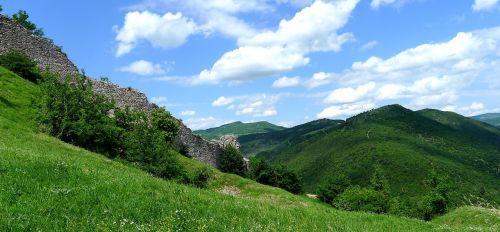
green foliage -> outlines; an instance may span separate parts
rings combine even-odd
[[[486,123],[487,123],[496,127],[500,127],[500,113],[489,113],[485,114],[479,115],[472,117],[472,118],[479,121]]]
[[[207,188],[211,177],[212,177],[214,173],[213,172],[211,169],[205,166],[202,167],[197,169],[193,178],[191,182],[193,185],[199,188]]]
[[[244,123],[239,121],[217,127],[204,130],[200,130],[194,131],[194,133],[206,139],[217,139],[224,135],[233,134],[237,136],[250,134],[270,132],[275,131],[279,131],[285,129],[284,127],[278,126],[271,123],[265,121],[249,123]]]
[[[390,191],[390,186],[385,173],[381,166],[379,165],[375,165],[374,170],[374,171],[370,180],[370,184],[373,189],[386,195],[389,195]]]
[[[230,145],[229,145],[227,146],[226,146],[220,158],[220,169],[224,172],[236,174],[240,175],[244,175],[244,162],[243,157],[240,151],[234,147]]]
[[[447,208],[451,209],[464,204],[464,196],[479,196],[483,190],[482,198],[494,206],[498,206],[500,202],[500,173],[498,168],[500,163],[500,130],[456,114],[434,110],[411,111],[395,104],[367,112],[349,119],[339,125],[333,126],[326,130],[313,130],[314,126],[313,122],[281,131],[257,135],[249,135],[238,137],[243,148],[259,150],[261,145],[271,147],[256,155],[274,163],[282,163],[301,174],[305,192],[315,192],[328,181],[330,175],[340,169],[351,178],[352,184],[367,188],[373,188],[370,179],[374,173],[373,164],[380,164],[385,172],[385,178],[390,185],[389,197],[399,197],[400,206],[393,206],[393,212],[411,209],[408,213],[400,214],[415,217],[421,217],[416,210],[422,198],[428,194],[431,189],[422,187],[422,183],[433,168],[439,170],[440,174],[448,176],[450,180],[450,186],[454,191],[449,197]]]
[[[20,76],[32,82],[36,83],[41,77],[36,63],[24,53],[20,51],[16,50],[12,50],[4,54],[0,55],[0,65],[6,68]]]
[[[122,130],[115,124],[114,120],[107,116],[108,112],[114,109],[114,104],[103,97],[102,95],[94,94],[91,83],[85,76],[81,75],[70,76],[63,78],[56,74],[46,73],[43,81],[40,86],[43,94],[36,100],[39,107],[38,119],[43,131],[66,142],[95,151],[111,154],[115,153],[120,146]]]
[[[0,14],[3,10],[3,8],[1,4],[0,7]]]
[[[365,188],[358,186],[352,186],[347,189],[336,198],[333,204],[336,208],[345,210],[350,211],[363,211],[377,213],[387,213],[389,206],[387,196],[380,192],[370,188]]]
[[[143,112],[128,108],[122,109],[116,109],[114,103],[108,100],[104,96],[94,93],[91,82],[83,75],[71,76],[62,78],[54,74],[46,73],[44,80],[41,84],[42,94],[38,100],[39,112],[38,117],[42,130],[66,142],[94,151],[103,153],[110,157],[116,157],[127,162],[130,162],[156,176],[166,179],[176,179],[182,182],[187,182],[187,175],[172,154],[173,142],[177,133],[177,122],[168,112],[161,108],[153,110],[150,115]],[[113,119],[107,115],[114,111]]]
[[[13,14],[12,17],[14,20],[30,31],[35,35],[40,36],[44,36],[44,33],[42,29],[37,27],[36,24],[35,24],[28,20],[29,18],[29,16],[26,11],[22,10],[19,10],[18,13]]]
[[[297,194],[302,192],[302,188],[300,179],[298,175],[293,171],[288,169],[285,165],[279,164],[270,165],[267,161],[261,158],[252,157],[250,160],[250,169],[248,173],[248,176],[253,179],[260,183],[277,187],[284,189],[292,193]]]
[[[429,192],[423,197],[419,203],[418,207],[419,213],[421,218],[425,220],[430,220],[436,216],[445,214],[448,209],[450,194],[450,185],[449,181],[445,176],[439,175],[434,171],[432,171],[429,177],[424,182],[425,186],[429,189]]]
[[[351,184],[351,182],[349,178],[343,173],[338,173],[340,174],[335,174],[331,176],[328,180],[326,184],[325,184],[320,188],[318,196],[320,200],[328,204],[333,204],[335,198],[340,194],[346,190]]]

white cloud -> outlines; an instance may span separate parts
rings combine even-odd
[[[396,7],[400,7],[409,2],[413,0],[372,0],[370,5],[373,9],[377,9],[381,7],[382,6],[386,6],[391,5]]]
[[[364,99],[368,98],[370,93],[375,89],[376,85],[373,81],[363,85],[358,86],[356,89],[352,88],[341,88],[337,89],[330,93],[326,99],[324,101],[325,103],[330,104],[339,104],[357,102],[363,99]]]
[[[276,88],[280,88],[291,87],[296,86],[300,84],[300,78],[298,77],[282,77],[273,82],[272,87]]]
[[[310,89],[318,87],[329,84],[333,81],[335,77],[337,77],[338,76],[333,73],[318,72],[318,73],[313,74],[312,78],[309,79],[303,82],[303,84],[305,87]]]
[[[146,40],[154,46],[164,49],[175,48],[185,43],[189,36],[197,32],[197,25],[190,19],[185,17],[180,13],[173,14],[169,12],[163,15],[159,15],[148,11],[139,12],[135,11],[126,13],[123,27],[117,29],[117,35],[115,39],[118,43],[118,47],[115,54],[118,57],[128,53],[142,40]]]
[[[347,104],[337,105],[331,106],[326,108],[318,114],[317,113],[317,118],[336,118],[347,117],[355,115],[360,113],[366,111],[373,109],[375,106],[375,104],[370,102],[359,102],[361,103],[351,104]]]
[[[207,83],[219,83],[223,81],[246,81],[276,75],[309,64],[309,58],[305,56],[311,52],[326,51],[340,51],[343,44],[353,39],[352,33],[337,34],[337,31],[345,25],[359,0],[342,0],[331,2],[325,2],[321,0],[317,0],[311,6],[307,7],[296,13],[294,17],[289,20],[281,20],[277,31],[266,31],[250,36],[240,36],[238,40],[239,48],[226,53],[209,69],[203,70],[193,82],[194,84]]]
[[[284,4],[289,4],[296,7],[304,7],[309,5],[315,1],[313,0],[276,0],[277,3]]]
[[[499,0],[475,0],[473,5],[472,8],[475,11],[487,11],[492,10],[499,7],[498,6]]]
[[[165,73],[165,70],[158,64],[154,64],[148,61],[144,60],[138,60],[126,66],[119,68],[119,71],[132,73],[138,75],[146,76],[148,75],[161,74]]]
[[[216,99],[216,100],[212,102],[212,106],[217,107],[225,106],[229,105],[234,102],[235,99],[233,98],[227,98],[223,96],[220,97]]]
[[[196,111],[190,110],[186,111],[182,111],[180,114],[180,115],[185,116],[194,116],[196,113]]]
[[[189,119],[183,121],[189,128],[193,130],[197,130],[211,128],[219,126],[223,124],[224,124],[224,122],[215,118],[216,117],[211,116],[210,117],[196,118],[187,118]]]
[[[167,102],[167,98],[163,96],[159,96],[161,97],[153,97],[149,100],[153,103],[159,106],[166,106]]]
[[[372,40],[374,41],[370,41],[362,45],[359,49],[361,51],[366,51],[371,49],[378,45],[378,41]]]
[[[454,105],[448,105],[441,110],[445,111],[449,111],[456,112],[463,115],[468,116],[474,116],[490,112],[494,112],[500,110],[498,109],[488,110],[483,103],[479,102],[474,102],[467,106],[459,107],[458,107]]]
[[[215,100],[212,104],[213,107],[228,106],[227,110],[235,111],[235,115],[239,116],[244,115],[249,115],[253,117],[268,117],[277,115],[278,113],[275,106],[277,102],[287,95],[285,94],[277,94],[273,95],[265,94],[255,94],[253,95],[247,95],[227,97],[222,96]]]

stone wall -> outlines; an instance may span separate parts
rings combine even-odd
[[[19,50],[25,53],[38,64],[39,67],[43,70],[47,68],[51,71],[65,75],[69,75],[78,73],[77,67],[70,61],[65,53],[63,53],[59,47],[55,45],[48,39],[36,36],[19,24],[7,17],[0,15],[0,55],[13,49]],[[192,133],[192,131],[179,120],[180,124],[179,131],[179,135],[176,142],[176,146],[186,155],[217,168],[218,160],[223,150],[220,146],[215,143],[205,141],[200,137]],[[157,107],[155,104],[149,102],[145,94],[134,89],[130,88],[123,88],[110,82],[100,81],[89,78],[92,81],[95,91],[111,99],[114,99],[118,107],[122,107],[129,106],[133,108],[145,111],[149,111]]]

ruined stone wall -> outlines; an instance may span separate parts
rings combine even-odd
[[[39,67],[43,70],[47,68],[51,71],[65,75],[69,75],[78,73],[77,67],[70,61],[65,53],[63,53],[59,47],[55,45],[48,39],[36,36],[19,24],[7,17],[0,15],[0,55],[13,49],[19,50],[25,53],[38,64]],[[217,168],[218,160],[223,149],[215,143],[205,141],[200,137],[192,133],[192,131],[180,121],[179,134],[175,145],[180,149],[184,151],[186,155]],[[123,88],[110,82],[100,81],[89,78],[92,81],[95,92],[102,94],[110,99],[114,99],[118,107],[122,107],[129,106],[133,108],[145,111],[149,111],[157,107],[155,104],[149,102],[145,94],[134,89],[130,88]]]
[[[77,73],[77,68],[68,58],[66,54],[62,52],[60,48],[52,43],[51,41],[45,38],[33,35],[30,31],[26,29],[21,25],[7,17],[0,15],[0,55],[14,49],[22,51],[37,63],[41,70],[48,68],[52,71],[65,75]]]

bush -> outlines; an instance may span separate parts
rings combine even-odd
[[[386,176],[385,173],[380,165],[375,165],[374,167],[374,171],[370,180],[370,185],[374,190],[382,193],[386,195],[390,195],[390,186]]]
[[[149,114],[128,108],[122,109],[117,109],[114,103],[108,100],[104,96],[94,93],[90,81],[83,75],[63,78],[53,74],[46,74],[41,84],[42,94],[36,103],[39,107],[38,120],[43,130],[49,134],[69,143],[94,151],[100,152],[112,158],[117,158],[129,162],[154,175],[166,179],[175,179],[181,182],[189,182],[186,173],[177,160],[172,150],[172,144],[177,132],[176,120],[165,109],[157,109]],[[114,117],[108,117],[112,112]]]
[[[30,31],[35,35],[40,36],[44,36],[44,33],[42,29],[37,27],[36,25],[28,20],[29,16],[26,11],[22,10],[19,10],[18,13],[17,13],[12,16],[13,20],[14,20]]]
[[[41,84],[42,94],[38,99],[39,110],[38,113],[38,120],[42,126],[43,131],[66,142],[95,151],[110,154],[115,153],[120,146],[123,130],[117,126],[113,119],[108,117],[107,113],[114,109],[114,104],[100,95],[94,94],[91,83],[82,75],[77,75],[70,77],[61,78],[57,75],[48,73],[44,75],[44,80]]]
[[[4,54],[0,55],[0,65],[6,68],[20,76],[30,81],[35,83],[41,79],[41,76],[38,70],[37,64],[30,58],[22,52],[17,50],[12,50]]]
[[[231,145],[227,145],[229,146],[226,146],[220,160],[220,168],[223,172],[232,173],[240,175],[244,175],[244,162],[243,157],[240,151]]]
[[[199,188],[206,188],[208,185],[210,179],[213,174],[213,171],[209,168],[204,166],[204,167],[197,169],[194,176],[191,182],[192,182],[193,185]]]
[[[329,204],[333,204],[334,200],[337,196],[343,192],[351,185],[351,181],[350,180],[345,174],[341,173],[340,174],[334,175],[330,178],[326,184],[320,188],[318,196],[320,200],[324,202]]]
[[[363,211],[377,213],[387,213],[389,206],[387,197],[381,192],[368,188],[363,188],[359,186],[354,186],[349,188],[339,195],[338,195],[333,204],[336,208],[345,210],[350,211]]]
[[[302,192],[302,186],[301,181],[298,175],[294,172],[288,169],[287,166],[280,164],[271,165],[264,159],[260,157],[252,157],[250,160],[250,165],[248,173],[248,177],[260,183],[284,189],[292,193],[297,194]]]
[[[418,205],[419,216],[425,220],[430,220],[436,216],[444,214],[447,212],[448,208],[450,192],[450,186],[448,178],[443,176],[438,175],[436,171],[432,171],[429,176],[424,182],[424,185],[430,190],[420,201]]]

